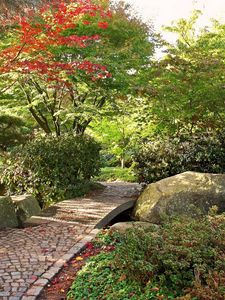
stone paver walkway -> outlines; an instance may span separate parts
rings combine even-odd
[[[49,274],[49,269],[57,263],[62,257],[66,257],[69,250],[71,255],[71,248],[74,249],[77,244],[91,232],[98,222],[114,209],[120,205],[128,201],[137,197],[138,184],[116,182],[114,183],[109,183],[104,190],[93,193],[86,197],[63,201],[46,210],[39,217],[32,217],[30,223],[37,226],[32,226],[22,229],[8,229],[0,231],[0,300],[36,299],[34,297],[30,297],[29,292],[37,281],[42,286],[47,283],[47,280],[38,278],[49,278],[53,276],[43,276],[43,274]]]

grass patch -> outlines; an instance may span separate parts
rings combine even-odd
[[[137,182],[137,179],[135,175],[131,169],[129,168],[125,168],[123,169],[119,167],[105,167],[101,169],[101,172],[99,176],[95,177],[95,180],[102,181],[116,181],[133,182]]]

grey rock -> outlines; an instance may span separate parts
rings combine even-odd
[[[13,202],[12,201],[10,197],[6,196],[1,196],[0,199],[0,229],[7,228],[14,228],[18,227],[18,222],[14,208]]]
[[[137,222],[131,221],[133,222],[120,222],[115,224],[110,227],[110,231],[116,231],[122,234],[124,234],[127,230],[132,229],[142,229],[147,230],[156,229],[154,225],[148,222]]]
[[[209,210],[212,206],[218,206],[218,212],[225,212],[225,174],[212,174],[192,172],[185,172],[159,181],[148,185],[137,201],[134,209],[133,214],[135,220],[144,221],[158,224],[162,223],[164,216],[181,215],[188,215],[194,217],[200,214],[207,214]]]
[[[28,219],[32,216],[39,215],[41,211],[41,209],[38,203],[38,202],[32,195],[24,194],[25,195],[13,196],[11,197],[13,202],[14,203],[17,216],[19,223],[22,224]]]

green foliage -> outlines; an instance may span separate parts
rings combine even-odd
[[[103,117],[100,121],[92,123],[91,134],[95,136],[97,140],[101,142],[103,147],[101,152],[103,159],[103,166],[121,166],[122,168],[126,166],[130,166],[132,161],[131,156],[133,152],[132,146],[136,130],[136,124],[131,116],[133,102],[132,104],[129,97],[124,97],[123,101],[117,99],[116,104],[112,109],[107,105],[108,113],[107,111],[108,117]]]
[[[102,168],[100,173],[95,179],[99,181],[119,181],[132,182],[136,182],[137,180],[131,168],[123,168],[123,169],[119,167],[105,167],[103,168]]]
[[[221,299],[225,296],[224,281],[225,273],[224,250],[225,216],[221,215],[197,220],[185,218],[172,220],[157,229],[145,230],[131,230],[125,236],[124,242],[117,248],[114,264],[116,267],[120,266],[128,277],[145,285],[154,283],[158,286],[167,288],[170,292],[174,293],[178,296],[183,296],[187,294],[198,297],[195,299],[203,299],[203,291],[209,290],[210,294],[217,293],[218,298],[214,297],[208,299]],[[215,277],[217,273],[217,284],[213,287],[209,282],[209,278]],[[194,299],[192,297],[183,299]]]
[[[153,225],[147,229],[130,229],[123,235],[105,230],[99,234],[94,242],[94,245],[101,248],[102,252],[98,255],[89,259],[88,263],[85,266],[78,274],[68,294],[68,299],[73,299],[80,300],[84,299],[119,300],[129,299],[138,300],[155,299],[203,300],[207,299],[212,300],[216,299],[220,300],[224,299],[225,293],[224,285],[225,281],[224,243],[225,235],[225,215],[216,215],[215,209],[211,209],[211,215],[203,218],[195,219],[185,217],[167,220],[162,226]]]
[[[224,134],[199,134],[192,136],[187,136],[183,135],[179,137],[167,138],[159,138],[152,141],[145,141],[139,148],[134,156],[134,160],[136,163],[135,169],[140,182],[150,183],[171,176],[187,171],[191,171],[211,173],[225,173],[225,153]]]
[[[78,300],[87,299],[109,299],[107,300],[119,299],[123,300],[128,299],[129,291],[132,292],[132,287],[126,285],[126,282],[124,281],[119,282],[120,277],[120,273],[116,272],[112,272],[112,262],[114,259],[115,255],[112,251],[112,253],[102,253],[95,257],[90,259],[86,266],[82,270],[79,274],[72,286],[70,291],[68,294],[68,299],[74,299]]]
[[[7,148],[12,147],[25,142],[26,137],[25,132],[26,134],[25,124],[23,120],[21,118],[9,115],[3,114],[4,115],[0,115],[0,150],[7,150]]]
[[[50,137],[43,137],[27,143],[24,147],[16,148],[11,154],[9,158],[6,162],[7,166],[3,173],[2,179],[11,193],[33,193],[39,200],[42,205],[51,202],[80,195],[87,192],[88,182],[92,176],[98,175],[100,164],[99,152],[100,148],[99,144],[91,138],[87,136],[76,136],[66,135],[58,138]]]
[[[93,16],[90,19],[87,13],[83,16],[86,21],[91,21],[89,25],[86,25],[81,22],[73,29],[68,29],[61,33],[64,36],[71,34],[81,37],[86,36],[90,37],[100,33],[100,39],[96,42],[89,42],[87,47],[77,47],[76,43],[54,47],[48,47],[48,51],[50,51],[54,58],[54,62],[68,63],[72,61],[89,61],[93,63],[104,65],[111,74],[113,78],[103,78],[100,80],[93,80],[92,76],[87,76],[82,72],[76,72],[71,76],[67,76],[70,83],[70,88],[66,85],[59,88],[53,84],[49,84],[45,78],[46,74],[38,74],[41,76],[36,76],[33,72],[29,72],[24,75],[20,72],[16,72],[8,76],[1,74],[0,83],[0,93],[11,93],[15,99],[19,99],[19,103],[23,102],[23,107],[28,111],[40,128],[48,134],[52,133],[58,135],[68,132],[74,131],[79,134],[83,133],[92,121],[98,119],[101,115],[105,113],[103,107],[108,103],[110,104],[122,95],[133,93],[136,94],[138,87],[144,84],[144,79],[140,80],[140,84],[136,85],[142,69],[146,69],[149,61],[149,57],[152,57],[154,51],[153,30],[133,14],[127,5],[121,2],[120,4],[115,4],[110,7],[112,11],[112,17],[108,22],[109,27],[105,30],[101,30],[92,22]],[[21,40],[16,31],[13,27],[5,27],[4,38],[0,43],[0,47],[6,48],[16,43]],[[106,1],[94,1],[95,4],[106,5],[110,4]],[[32,61],[34,57],[28,53],[25,53],[27,60]],[[40,16],[34,20],[37,27],[39,26]],[[42,55],[42,51],[37,51],[39,56]],[[133,74],[128,73],[131,70],[135,70]],[[43,31],[40,36],[47,33]],[[20,95],[17,94],[20,88]],[[20,54],[16,59],[20,59]],[[43,24],[47,21],[42,20]],[[57,21],[55,26],[58,26]]]
[[[104,300],[112,300],[116,299],[121,300],[137,300],[156,299],[156,297],[161,295],[165,292],[162,289],[154,288],[154,286],[149,286],[144,289],[139,283],[131,279],[128,279],[123,270],[118,266],[114,266],[115,257],[116,253],[113,247],[120,247],[120,244],[123,238],[119,233],[112,233],[104,231],[98,235],[94,242],[95,246],[102,248],[102,252],[98,255],[90,258],[88,262],[83,269],[79,272],[68,293],[67,299],[81,300],[86,299],[95,300],[99,299]],[[111,249],[109,253],[107,249]],[[167,298],[171,300],[175,298]]]
[[[146,88],[147,90],[146,95],[148,99],[147,104],[148,108],[141,106],[139,107],[140,117],[142,117],[142,123],[147,125],[151,123],[155,124],[159,132],[177,133],[184,132],[193,133],[197,130],[213,129],[220,128],[222,131],[224,127],[224,108],[223,101],[225,94],[224,84],[225,42],[225,25],[215,21],[213,25],[197,32],[197,24],[199,12],[195,12],[189,19],[182,19],[176,22],[172,26],[165,28],[170,32],[177,35],[177,39],[176,43],[172,44],[165,43],[165,56],[158,61],[151,65],[148,71],[149,82]]]
[[[93,242],[94,245],[99,248],[103,248],[106,246],[113,246],[117,245],[121,242],[122,238],[121,234],[116,231],[111,231],[108,229],[104,229],[98,233]]]

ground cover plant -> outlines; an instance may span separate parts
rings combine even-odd
[[[106,249],[110,245],[110,252],[102,252],[96,256],[90,258],[87,263],[77,275],[68,294],[68,299],[74,299],[78,300],[87,299],[105,299],[109,300],[118,299],[129,299],[138,300],[155,299],[206,300],[222,300],[225,296],[225,248],[224,244],[225,236],[225,215],[212,215],[207,217],[199,219],[175,219],[167,221],[162,227],[152,225],[151,229],[147,230],[131,230],[125,235],[115,235],[109,232],[103,232],[94,244]],[[99,238],[101,241],[99,245]]]
[[[91,242],[88,242],[85,246],[84,250],[79,253],[69,262],[64,264],[63,268],[49,283],[45,288],[38,298],[38,300],[45,300],[50,299],[55,300],[62,299],[66,299],[67,292],[69,291],[70,287],[74,280],[74,277],[86,263],[90,258],[99,254],[100,253],[109,253],[115,250],[115,244],[119,242],[119,234],[108,235],[108,230],[102,230],[98,235],[96,239]]]

